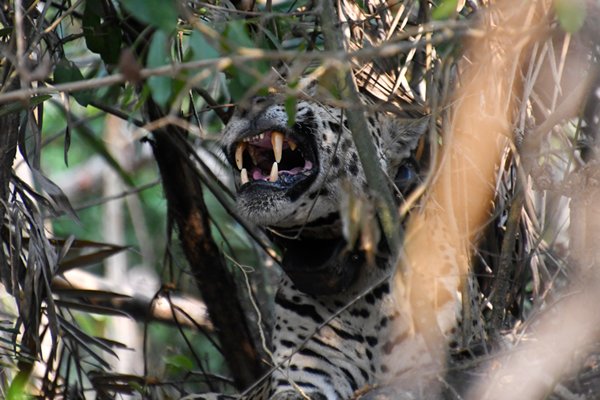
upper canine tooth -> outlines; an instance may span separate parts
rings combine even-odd
[[[243,154],[247,146],[248,145],[244,142],[240,142],[236,147],[235,156],[235,161],[237,166],[240,171],[243,167]]]
[[[272,182],[276,182],[278,179],[278,166],[277,162],[274,162],[270,173],[269,181]]]
[[[273,131],[271,135],[271,142],[274,154],[275,160],[278,164],[281,160],[282,156],[283,142],[284,138],[284,134],[280,132],[274,131]]]
[[[289,139],[288,140],[288,144],[289,148],[293,151],[297,148],[297,143]]]
[[[242,168],[240,175],[240,176],[241,183],[242,185],[249,182],[249,180],[247,170],[246,168]]]

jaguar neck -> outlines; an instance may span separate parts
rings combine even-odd
[[[385,242],[381,240],[374,257],[368,257],[358,244],[351,247],[341,233],[341,223],[338,219],[328,218],[328,224],[319,223],[321,229],[316,233],[308,223],[302,230],[271,231],[272,240],[280,249],[283,255],[281,265],[283,270],[298,289],[305,293],[313,295],[329,295],[356,291],[359,279],[362,282],[365,275],[380,276],[385,273],[388,268],[390,252]]]

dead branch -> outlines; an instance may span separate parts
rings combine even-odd
[[[208,317],[206,306],[203,301],[186,296],[170,295],[170,302],[163,296],[154,297],[154,293],[145,293],[124,287],[115,288],[114,283],[90,273],[78,270],[69,270],[64,275],[55,277],[52,282],[52,289],[58,296],[68,294],[81,300],[83,309],[86,304],[96,305],[125,312],[134,319],[141,322],[150,322],[154,321],[172,325],[179,325],[192,329],[200,328],[210,332],[214,328]],[[98,292],[97,297],[93,292]],[[115,296],[107,295],[109,293]]]

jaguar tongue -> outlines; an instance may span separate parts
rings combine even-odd
[[[242,184],[247,183],[246,179],[250,178],[251,181],[261,181],[278,182],[283,176],[284,181],[296,175],[301,174],[307,175],[312,168],[312,164],[310,161],[306,160],[303,167],[295,167],[288,170],[284,169],[280,169],[280,165],[275,162],[272,163],[270,171],[264,170],[256,166],[249,170],[243,168],[240,174],[240,179]]]

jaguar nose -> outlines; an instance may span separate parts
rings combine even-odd
[[[251,100],[252,106],[255,107],[267,102],[267,97],[265,96],[254,96]]]
[[[254,96],[249,99],[238,104],[237,111],[241,118],[251,118],[256,116],[266,108],[268,107],[269,103],[269,98],[266,96]]]

